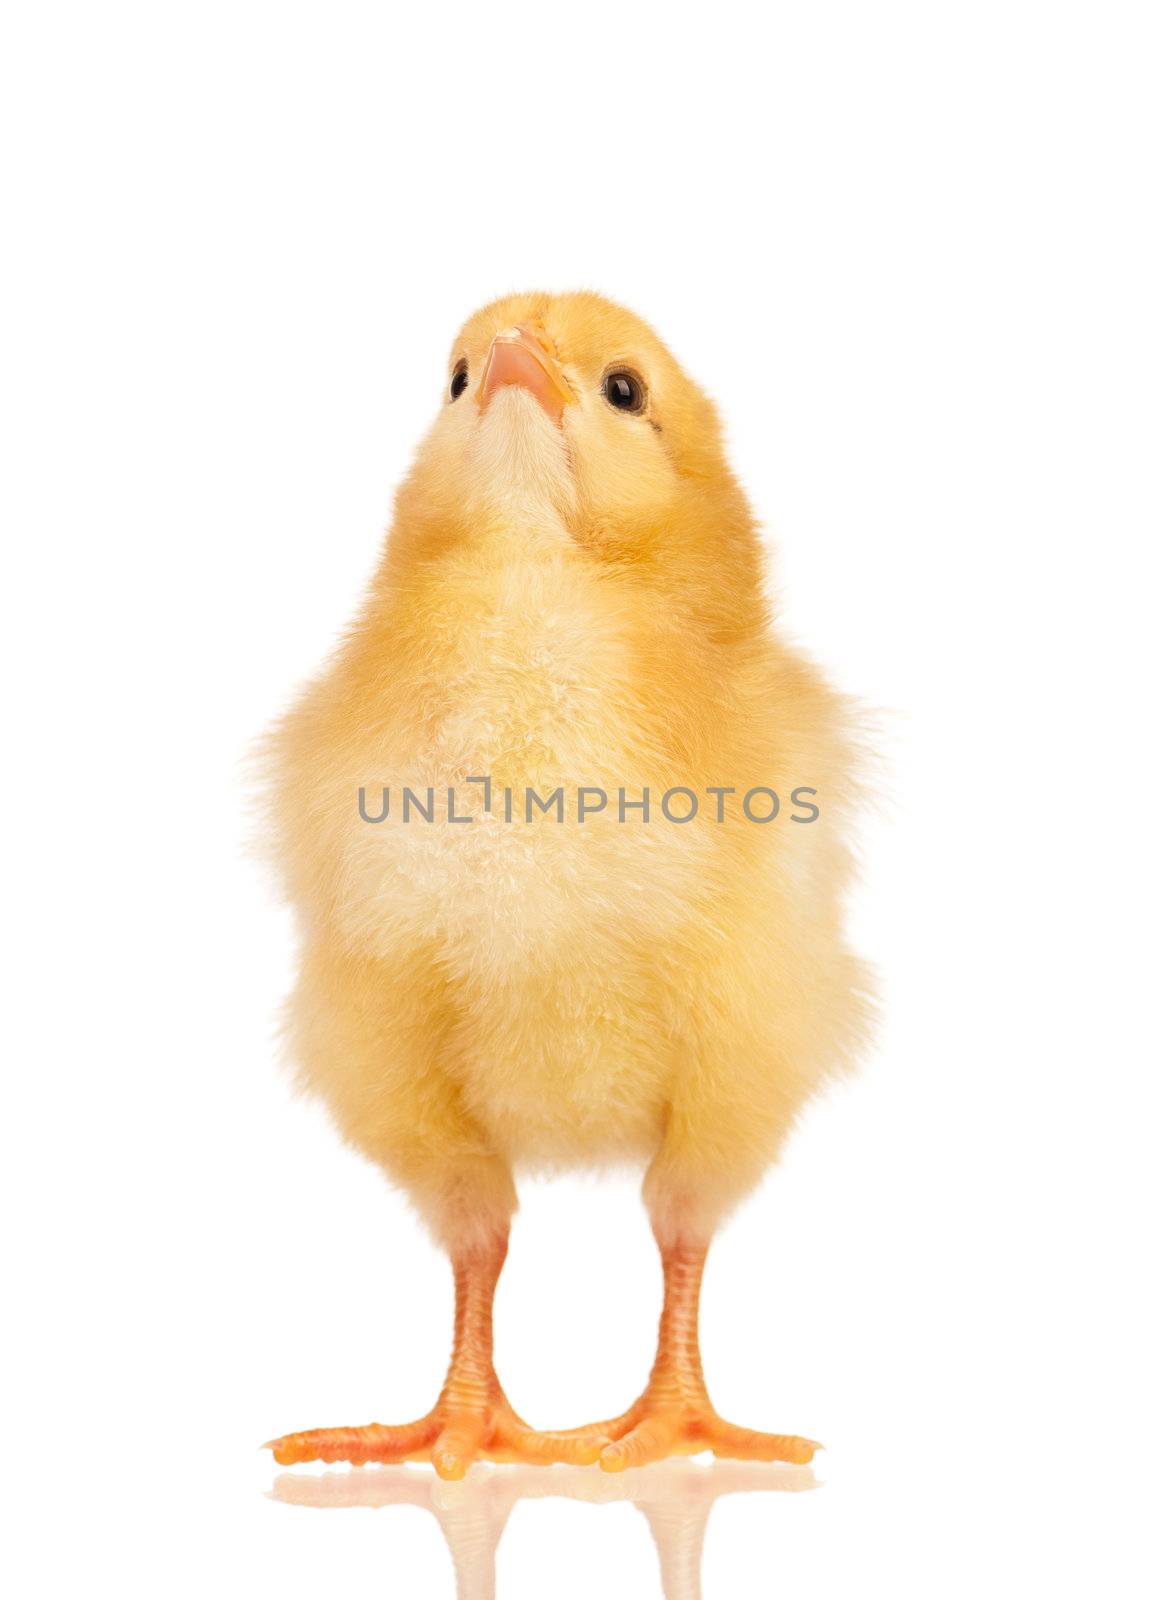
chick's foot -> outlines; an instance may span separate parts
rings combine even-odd
[[[268,1443],[278,1463],[288,1465],[312,1461],[391,1464],[430,1460],[443,1479],[461,1479],[476,1459],[510,1463],[590,1465],[597,1462],[609,1439],[583,1429],[570,1434],[544,1433],[529,1427],[515,1412],[505,1396],[493,1364],[492,1310],[495,1288],[506,1252],[506,1240],[502,1237],[488,1250],[474,1250],[453,1259],[455,1282],[455,1334],[450,1366],[437,1404],[425,1417],[399,1427],[374,1423],[359,1427],[319,1429],[289,1434]]]
[[[376,1423],[355,1427],[324,1428],[289,1434],[268,1443],[281,1466],[313,1461],[388,1464],[430,1460],[441,1477],[450,1480],[461,1479],[475,1460],[538,1465],[556,1463],[587,1465],[597,1462],[607,1438],[582,1429],[568,1435],[533,1430],[517,1415],[496,1383],[477,1394],[464,1392],[456,1396],[445,1393],[433,1410],[420,1420],[398,1427]]]
[[[612,1441],[600,1452],[599,1463],[604,1471],[615,1472],[677,1456],[712,1451],[716,1457],[761,1462],[810,1463],[820,1444],[798,1436],[759,1432],[727,1422],[716,1413],[707,1398],[695,1396],[682,1401],[647,1393],[623,1417],[579,1430],[580,1439],[605,1435]]]
[[[657,1356],[645,1392],[624,1415],[577,1431],[574,1436],[593,1439],[599,1434],[610,1440],[599,1456],[600,1466],[609,1473],[658,1461],[670,1456],[712,1451],[717,1457],[764,1462],[809,1463],[820,1444],[802,1437],[758,1432],[726,1422],[715,1412],[706,1390],[698,1343],[698,1312],[706,1245],[662,1248],[665,1293]]]

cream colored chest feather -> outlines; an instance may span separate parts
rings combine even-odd
[[[656,813],[647,820],[636,804],[658,765],[628,713],[620,678],[627,665],[616,645],[586,641],[572,654],[563,627],[555,632],[484,640],[482,659],[463,658],[446,676],[406,698],[386,735],[352,756],[330,786],[346,817],[335,834],[341,914],[349,932],[371,953],[389,953],[405,939],[429,939],[472,962],[504,964],[529,958],[577,937],[665,928],[683,916],[710,856],[711,840],[702,825],[673,826]]]

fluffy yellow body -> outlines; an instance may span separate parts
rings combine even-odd
[[[477,1311],[457,1337],[449,1382],[436,1411],[405,1430],[322,1430],[283,1442],[281,1459],[398,1459],[420,1450],[455,1477],[475,1455],[525,1450],[532,1459],[599,1459],[614,1469],[676,1449],[707,1448],[802,1461],[814,1445],[730,1428],[710,1413],[696,1357],[697,1278],[712,1231],[773,1158],[800,1105],[826,1075],[849,1064],[865,1029],[865,975],[841,938],[841,896],[848,874],[846,823],[854,798],[849,710],[808,664],[774,637],[762,594],[760,549],[749,509],[724,459],[715,411],[644,323],[593,295],[513,297],[473,317],[452,351],[452,391],[398,496],[394,526],[364,608],[331,664],[272,736],[268,768],[275,851],[303,931],[303,967],[288,1009],[288,1041],[302,1082],[326,1101],[345,1135],[405,1189],[448,1251]],[[490,1301],[515,1200],[514,1170],[636,1161],[668,1276],[662,1355],[643,1403],[600,1434],[539,1439],[507,1409],[490,1363]],[[743,800],[752,788],[784,797],[775,821],[750,821]],[[700,799],[694,818],[672,822],[660,804],[671,789]],[[815,790],[816,820],[793,822],[785,797],[799,787]],[[403,789],[434,806],[433,821],[403,809]],[[564,789],[564,817],[529,804]]]

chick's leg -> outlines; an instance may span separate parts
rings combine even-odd
[[[431,1460],[441,1478],[461,1479],[475,1459],[536,1464],[560,1462],[582,1465],[595,1463],[608,1440],[583,1429],[570,1436],[542,1433],[529,1427],[514,1411],[503,1392],[493,1364],[493,1305],[495,1289],[508,1248],[505,1235],[484,1246],[451,1255],[455,1282],[455,1331],[450,1365],[438,1401],[426,1416],[400,1427],[375,1423],[357,1427],[325,1428],[290,1434],[269,1443],[277,1461],[284,1465],[316,1460],[357,1464]]]
[[[456,1287],[453,1356],[437,1403],[426,1415],[406,1425],[315,1429],[278,1438],[271,1446],[282,1465],[315,1460],[390,1463],[431,1459],[443,1478],[460,1478],[474,1460],[595,1462],[606,1441],[579,1437],[567,1440],[533,1431],[515,1414],[503,1393],[493,1365],[492,1311],[516,1200],[511,1172],[463,1102],[457,1077],[445,1068],[459,1019],[445,974],[431,951],[415,949],[395,961],[359,960],[325,941],[308,950],[290,1012],[292,1045],[305,1077],[326,1099],[342,1133],[408,1195],[435,1240],[451,1260]]]
[[[587,1438],[599,1431],[613,1441],[600,1454],[600,1466],[611,1473],[676,1455],[712,1451],[717,1456],[751,1461],[809,1463],[819,1444],[796,1436],[762,1433],[728,1423],[715,1412],[706,1389],[699,1348],[698,1329],[700,1291],[708,1244],[660,1240],[664,1279],[664,1299],[657,1354],[646,1390],[623,1416],[580,1431]]]

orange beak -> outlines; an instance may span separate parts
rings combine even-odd
[[[565,405],[574,403],[575,397],[556,360],[552,344],[539,324],[529,324],[503,330],[493,339],[476,397],[480,412],[485,409],[494,393],[504,385],[515,384],[525,388],[537,401],[555,424],[560,425]]]

